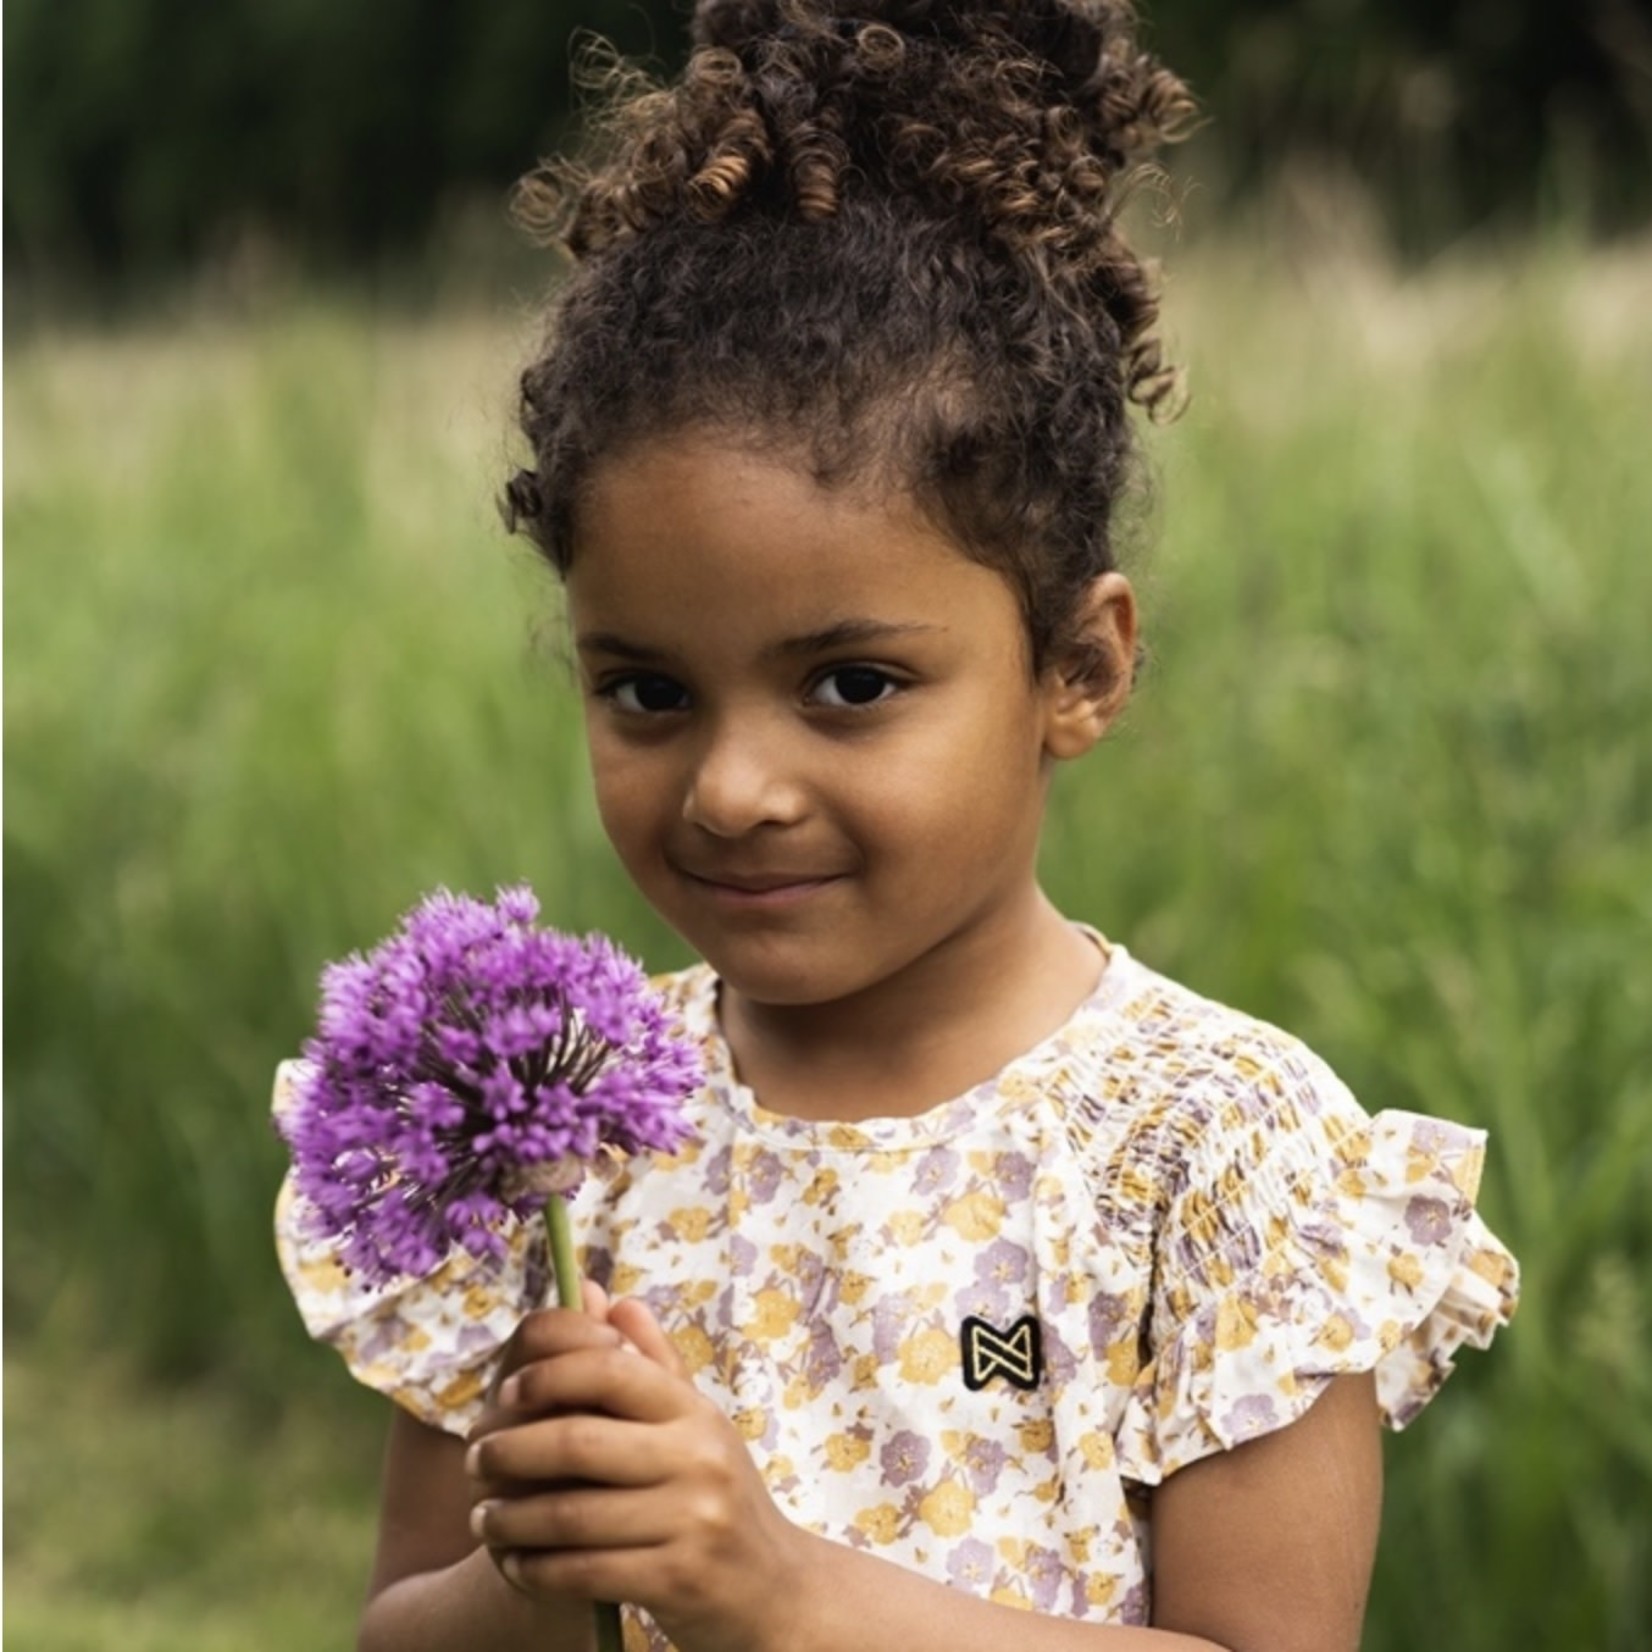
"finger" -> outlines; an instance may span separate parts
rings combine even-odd
[[[495,1388],[524,1365],[582,1348],[617,1346],[625,1339],[605,1323],[606,1316],[599,1318],[582,1311],[557,1307],[530,1311],[522,1317],[502,1349],[495,1375]]]
[[[501,1352],[486,1391],[483,1412],[466,1435],[471,1440],[520,1418],[521,1412],[513,1403],[507,1384],[524,1366],[581,1351],[624,1348],[626,1341],[622,1333],[583,1312],[559,1309],[534,1310],[522,1319]]]
[[[480,1501],[493,1496],[521,1496],[523,1484],[544,1489],[547,1482],[574,1482],[620,1488],[636,1488],[661,1484],[668,1474],[656,1428],[586,1412],[535,1420],[493,1433],[475,1443],[467,1453],[465,1467]]]
[[[511,1399],[520,1417],[540,1416],[553,1411],[594,1411],[635,1421],[653,1423],[665,1422],[680,1414],[694,1395],[692,1387],[653,1360],[638,1357],[636,1350],[623,1344],[617,1348],[584,1350],[526,1366],[515,1375]]]
[[[588,1486],[518,1497],[495,1497],[477,1504],[472,1513],[471,1533],[488,1548],[565,1548],[605,1549],[647,1546],[667,1541],[678,1523],[664,1498],[635,1490]]]
[[[610,1303],[608,1295],[601,1285],[587,1278],[581,1280],[581,1291],[585,1314],[591,1318],[600,1321],[607,1320]]]
[[[687,1378],[687,1368],[676,1348],[645,1303],[638,1299],[622,1299],[613,1303],[608,1312],[608,1323],[620,1332],[640,1352],[678,1377]]]
[[[639,1586],[644,1586],[659,1563],[660,1548],[654,1545],[628,1549],[513,1549],[501,1559],[501,1569],[509,1581],[522,1592],[538,1595],[570,1596],[597,1602],[616,1602],[638,1599]]]
[[[523,1316],[507,1346],[518,1367],[538,1359],[551,1358],[579,1347],[615,1347],[623,1339],[606,1324],[606,1297],[599,1287],[593,1287],[605,1311],[598,1315],[581,1309],[547,1308],[534,1310]]]

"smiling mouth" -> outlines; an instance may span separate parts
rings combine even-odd
[[[816,891],[840,880],[844,874],[779,873],[744,875],[726,874],[715,876],[693,872],[679,867],[680,874],[690,883],[727,902],[744,905],[771,905],[804,898]]]

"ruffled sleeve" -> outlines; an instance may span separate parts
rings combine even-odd
[[[377,1288],[346,1272],[336,1259],[334,1243],[313,1238],[303,1230],[303,1203],[289,1171],[279,1190],[275,1210],[275,1241],[280,1265],[310,1336],[335,1346],[356,1379],[383,1393],[426,1424],[463,1435],[480,1414],[495,1360],[524,1313],[544,1305],[549,1273],[543,1225],[537,1222],[513,1223],[507,1232],[504,1260],[477,1259],[457,1248],[434,1273],[403,1283]],[[290,1103],[302,1063],[288,1060],[278,1067],[271,1107],[277,1117]]]
[[[1117,1447],[1125,1476],[1150,1485],[1203,1457],[1282,1427],[1302,1415],[1336,1375],[1374,1370],[1382,1420],[1396,1430],[1415,1417],[1450,1373],[1458,1347],[1484,1348],[1513,1312],[1518,1292],[1517,1262],[1474,1211],[1487,1133],[1433,1117],[1397,1110],[1369,1117],[1321,1060],[1289,1040],[1218,1084],[1205,1106],[1191,1108],[1150,1150],[1177,1161],[1158,1239],[1149,1347],[1123,1414]]]

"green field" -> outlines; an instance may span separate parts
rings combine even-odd
[[[554,589],[493,514],[510,453],[510,388],[531,328],[506,316],[405,320],[319,299],[248,319],[31,334],[9,340],[5,420],[7,1631],[20,1650],[347,1646],[367,1564],[383,1406],[304,1336],[273,1262],[269,1210],[284,1158],[265,1121],[271,1070],[307,1032],[321,962],[377,939],[421,890],[529,878],[561,927],[603,926],[663,968],[685,956],[623,883],[595,820],[559,647]],[[1168,301],[1172,352],[1191,365],[1191,411],[1150,440],[1158,486],[1134,562],[1154,656],[1123,728],[1060,787],[1047,840],[1051,892],[1157,967],[1302,1034],[1369,1106],[1435,1111],[1491,1130],[1482,1210],[1523,1261],[1524,1303],[1490,1357],[1469,1352],[1439,1401],[1390,1446],[1388,1515],[1366,1646],[1376,1652],[1645,1652],[1652,1634],[1652,500],[1652,246],[1446,263],[1402,282],[1368,260],[1258,261],[1217,247],[1182,258]]]

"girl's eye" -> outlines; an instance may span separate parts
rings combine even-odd
[[[827,673],[817,682],[814,693],[817,702],[831,708],[865,707],[880,702],[899,689],[899,682],[887,672],[875,667],[857,665],[838,668]]]
[[[598,690],[602,696],[609,699],[621,710],[633,713],[656,714],[686,709],[689,697],[681,684],[666,676],[649,673],[637,673],[608,683]]]

